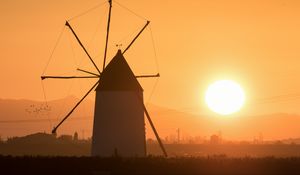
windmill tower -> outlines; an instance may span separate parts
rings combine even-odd
[[[94,90],[96,91],[94,117],[91,156],[97,156],[108,157],[116,154],[127,157],[138,156],[146,156],[145,124],[144,115],[145,114],[156,137],[164,155],[167,156],[166,152],[143,101],[143,89],[136,78],[160,77],[159,73],[152,75],[143,75],[137,76],[133,73],[124,56],[126,52],[132,45],[148,25],[151,22],[147,21],[145,25],[127,47],[124,51],[118,50],[116,54],[106,67],[106,58],[110,27],[110,23],[112,6],[112,0],[109,0],[109,12],[108,17],[106,41],[104,53],[104,58],[102,71],[101,72],[97,66],[68,21],[66,22],[66,26],[70,29],[76,39],[98,72],[96,73],[80,69],[76,70],[89,74],[89,76],[41,76],[42,80],[53,78],[65,79],[82,78],[94,78],[99,80],[94,85],[79,101],[62,120],[57,126],[53,128],[52,133],[56,133],[57,130],[63,123],[89,94]]]
[[[120,50],[119,50],[115,56],[102,73],[101,81],[96,89],[96,103],[94,119],[94,124],[92,144],[92,155],[111,156],[113,152],[118,152],[118,154],[126,156],[146,156],[145,134],[144,111],[141,101],[143,97],[143,90],[127,63]]]

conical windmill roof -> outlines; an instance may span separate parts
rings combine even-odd
[[[101,72],[100,82],[97,88],[96,87],[96,91],[143,91],[143,90],[131,69],[124,57],[120,49],[117,53],[114,57],[106,67],[102,73]]]

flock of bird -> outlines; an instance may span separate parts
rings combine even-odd
[[[32,104],[27,108],[26,107],[25,112],[29,114],[38,115],[42,115],[49,114],[50,110],[51,112],[51,108],[48,104],[44,104],[38,105]]]

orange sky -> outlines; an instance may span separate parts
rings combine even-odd
[[[236,80],[244,87],[247,97],[247,103],[239,114],[268,113],[277,112],[300,113],[299,103],[300,85],[298,78],[300,74],[300,2],[296,0],[292,1],[266,0],[233,1],[213,0],[164,1],[158,0],[145,1],[131,0],[118,0],[124,5],[138,14],[150,20],[156,46],[161,77],[153,95],[151,99],[151,103],[194,113],[208,113],[207,109],[203,103],[203,94],[208,84],[215,80],[224,78]],[[42,1],[34,0],[0,0],[0,51],[0,73],[1,79],[0,98],[21,98],[42,100],[43,96],[40,77],[59,34],[66,20],[102,2],[98,0],[62,0],[58,1],[46,0]],[[106,18],[107,6],[103,6],[91,14],[75,20],[71,22],[93,57],[101,55],[94,60],[102,67],[103,41]],[[89,68],[88,60],[67,30],[64,36],[61,47],[51,61],[46,73],[72,73],[80,61],[84,67]],[[154,59],[149,29],[147,29],[140,39],[125,56],[136,74],[156,73],[158,69]],[[120,40],[143,26],[144,21],[114,5],[113,9],[111,39],[109,54],[110,58],[114,55],[117,48],[113,46]],[[60,82],[49,81],[45,83],[48,99],[61,98],[73,93],[80,97],[92,82],[89,81],[75,81],[73,88],[69,91],[70,82]],[[155,80],[143,80],[146,100],[155,84]],[[292,94],[292,101],[290,96],[282,97],[259,104],[263,98]],[[99,38],[88,44],[94,31],[99,28]],[[70,50],[68,36],[78,57],[74,59]],[[125,46],[133,35],[129,35],[126,41],[122,42]]]

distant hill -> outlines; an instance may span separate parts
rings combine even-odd
[[[33,133],[40,132],[50,132],[54,125],[58,123],[78,101],[78,99],[70,95],[69,97],[61,99],[50,101],[46,104],[45,102],[28,100],[20,100],[4,99],[0,99],[0,134],[2,137],[6,137],[26,135]],[[87,138],[91,129],[90,129],[92,125],[93,101],[85,100],[75,111],[66,122],[62,128],[58,131],[60,134],[65,133],[72,134],[76,131],[81,133],[84,131]]]
[[[168,137],[176,137],[176,129],[180,127],[181,133],[181,139],[187,139],[191,136],[200,136],[208,138],[211,134],[217,134],[220,130],[224,139],[243,140],[251,140],[257,137],[261,134],[265,140],[270,140],[296,138],[300,138],[300,116],[295,114],[289,114],[281,113],[253,116],[225,117],[221,117],[191,114],[171,109],[150,104],[148,109],[154,123],[162,138]],[[47,106],[45,102],[25,100],[0,99],[0,135],[5,138],[15,136],[20,136],[38,132],[50,132],[54,125],[58,123],[79,99],[71,96],[67,98],[49,101]],[[72,134],[77,130],[80,138],[84,137],[86,138],[91,136],[94,107],[94,101],[90,100],[85,100],[66,122],[58,129],[58,134]],[[146,132],[148,137],[153,137],[153,133],[146,121]]]

